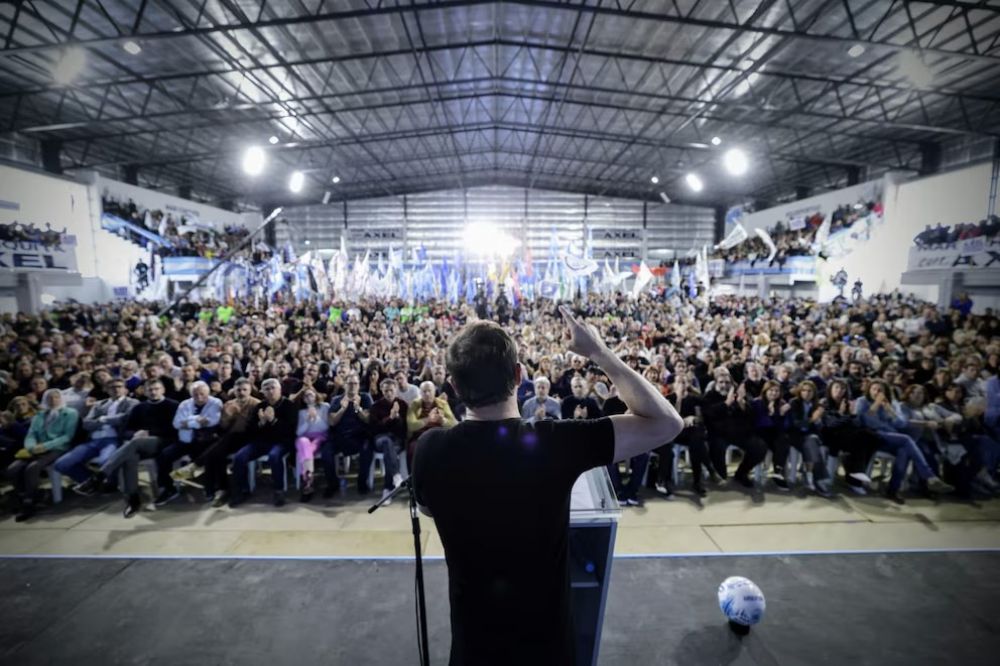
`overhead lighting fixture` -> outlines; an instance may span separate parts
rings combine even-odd
[[[305,245],[308,246],[312,243],[311,242],[309,239],[306,239],[304,242]]]
[[[68,48],[63,53],[60,59],[53,68],[52,73],[54,81],[61,85],[66,85],[73,81],[84,68],[86,61],[86,52],[78,48]]]
[[[732,148],[725,153],[724,158],[724,164],[728,172],[733,175],[738,176],[745,174],[748,169],[748,160],[746,154],[741,150],[737,148]]]
[[[275,145],[279,142],[279,138],[276,136],[272,135],[268,140],[271,145]]]
[[[655,176],[652,176],[650,180],[653,185],[654,183],[654,185],[659,183],[659,179],[658,176],[654,175]]]
[[[703,182],[699,176],[695,173],[688,173],[685,178],[685,182],[692,191],[697,193],[702,191],[704,187]]]
[[[251,146],[245,151],[242,164],[243,169],[246,174],[251,176],[255,176],[259,175],[263,172],[266,161],[266,155],[263,149],[258,146]]]
[[[855,58],[859,57],[865,53],[866,49],[864,45],[860,44],[854,44],[849,48],[847,52],[850,57]]]
[[[332,177],[331,181],[333,184],[337,184],[341,181],[340,177],[335,175],[335,176]]]
[[[329,203],[331,196],[331,192],[329,191],[325,191],[323,196],[322,203],[323,204],[325,205]]]
[[[302,191],[304,184],[304,173],[300,171],[296,171],[291,174],[289,181],[289,190],[293,193],[298,193]]]
[[[130,40],[125,42],[122,46],[123,50],[132,55],[138,55],[142,50],[141,46],[137,42]]]
[[[666,193],[661,191],[659,195],[662,201],[666,204],[672,203],[670,199]]]
[[[715,146],[719,146],[722,142],[721,138],[717,136],[713,136],[711,139],[711,144]]]

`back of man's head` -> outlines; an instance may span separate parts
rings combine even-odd
[[[478,321],[469,324],[453,339],[448,348],[446,362],[448,372],[461,401],[469,407],[476,408],[505,401],[515,389],[517,358],[517,347],[508,334],[496,323],[485,321]]]

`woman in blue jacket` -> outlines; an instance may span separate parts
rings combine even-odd
[[[20,510],[16,517],[16,522],[22,522],[31,518],[37,512],[38,496],[38,487],[41,471],[56,461],[67,449],[76,432],[78,417],[76,410],[63,405],[61,391],[51,388],[42,395],[42,411],[35,415],[24,441],[24,447],[17,452],[15,461],[7,469],[8,477],[15,487],[15,497],[20,506]]]
[[[944,482],[930,466],[923,453],[910,435],[905,433],[909,425],[897,412],[889,398],[889,386],[883,380],[873,380],[869,386],[867,395],[859,398],[857,404],[857,413],[862,425],[874,430],[881,441],[879,449],[893,455],[894,459],[891,478],[887,491],[887,496],[900,505],[906,501],[899,494],[911,459],[918,476],[926,483],[929,491],[941,493],[954,491],[954,487]]]

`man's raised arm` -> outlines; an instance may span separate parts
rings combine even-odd
[[[618,393],[630,413],[610,417],[613,423],[615,438],[614,460],[619,461],[639,455],[672,441],[683,430],[683,421],[674,408],[651,383],[629,367],[605,345],[596,329],[575,319],[567,307],[560,305],[560,311],[567,324],[570,338],[569,350],[585,356],[599,365],[618,389]]]

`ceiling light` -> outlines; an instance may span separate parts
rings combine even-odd
[[[52,71],[53,78],[56,83],[63,85],[69,84],[84,68],[86,60],[86,54],[84,50],[77,48],[69,48],[64,51],[61,58],[56,64]]]
[[[272,135],[268,140],[271,145],[275,145],[279,142],[279,138],[276,136]]]
[[[722,143],[722,139],[721,138],[717,136],[713,136],[711,140],[712,145],[717,146],[718,146]]]
[[[125,42],[122,46],[123,50],[124,50],[131,55],[138,55],[142,50],[141,46],[137,42],[130,40]]]
[[[245,151],[242,164],[243,169],[245,173],[251,176],[256,176],[263,172],[266,161],[266,155],[263,149],[258,146],[251,146]]]
[[[304,173],[300,171],[296,171],[291,174],[289,181],[289,190],[293,193],[298,193],[302,191],[304,184]]]
[[[331,182],[334,184],[338,184],[340,181],[340,177],[335,175],[335,176],[332,177]]]
[[[307,238],[304,242],[305,245],[307,246],[311,244],[311,241],[308,239]]]
[[[864,45],[860,44],[854,44],[849,48],[847,52],[850,57],[855,58],[859,57],[865,53],[866,49]]]
[[[659,183],[659,179],[658,176],[654,175],[655,176],[652,176],[650,180],[653,185],[654,183],[654,185]]]
[[[331,192],[328,190],[324,192],[324,195],[321,203],[325,205],[329,203],[331,196]]]
[[[693,173],[688,173],[685,178],[685,180],[688,186],[692,191],[697,193],[702,191],[704,187],[703,183],[701,179],[697,174]]]
[[[748,169],[748,160],[746,154],[741,150],[737,148],[732,148],[725,153],[724,158],[724,164],[728,172],[733,175],[738,176],[743,175]]]
[[[661,191],[659,195],[662,201],[666,204],[672,203],[670,199],[666,193]]]

